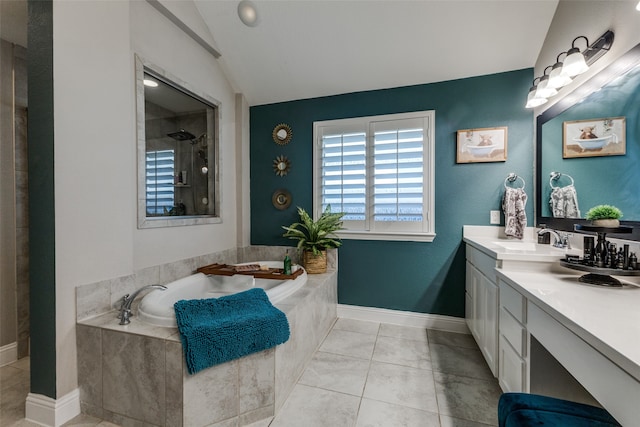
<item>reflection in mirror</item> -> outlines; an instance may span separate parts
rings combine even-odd
[[[217,209],[216,155],[218,106],[216,102],[201,95],[197,95],[183,84],[136,58],[138,81],[138,151],[139,227],[143,228],[218,222]]]
[[[640,45],[638,45],[549,110],[537,118],[537,162],[536,166],[537,190],[536,199],[537,223],[552,224],[553,228],[571,230],[578,220],[561,220],[560,218],[583,218],[588,209],[599,204],[616,205],[624,214],[623,221],[640,222],[640,194],[638,190],[640,179],[640,120]],[[589,138],[601,143],[595,148],[584,143]],[[570,135],[563,135],[572,126],[576,128]],[[575,197],[575,203],[570,202]]]

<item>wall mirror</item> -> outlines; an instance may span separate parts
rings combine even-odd
[[[640,43],[537,118],[536,157],[536,224],[572,232],[575,224],[586,224],[584,217],[588,209],[599,204],[610,204],[619,207],[623,212],[622,224],[634,227],[631,239],[640,240],[640,132]],[[600,140],[612,133],[609,144],[615,144],[615,140],[621,132],[607,128],[607,123],[613,126],[621,122],[620,118],[624,118],[626,151],[621,155],[608,155],[616,149],[586,152],[584,156],[578,155],[567,156],[567,142],[571,135],[563,135],[563,130],[575,123],[596,126],[594,133]],[[564,188],[572,183],[574,187],[580,214],[578,218],[568,218],[562,214],[563,210],[551,209],[552,187]],[[576,151],[581,147],[573,146],[572,150]],[[553,177],[554,172],[562,174]],[[620,238],[630,238],[621,234]],[[614,120],[596,120],[609,118]],[[563,140],[565,150],[563,156]]]
[[[202,224],[219,222],[218,147],[218,117],[219,103],[205,94],[196,92],[191,86],[136,56],[138,177],[138,228],[148,228]]]

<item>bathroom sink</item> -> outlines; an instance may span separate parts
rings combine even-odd
[[[508,241],[493,241],[494,244],[508,250],[525,251],[536,251],[537,247],[535,242],[513,241],[506,240]]]

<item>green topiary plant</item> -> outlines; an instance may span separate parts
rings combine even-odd
[[[589,220],[612,219],[620,219],[623,215],[621,211],[617,207],[610,205],[603,205],[605,204],[595,206],[588,210],[586,214],[586,219]]]
[[[335,232],[342,229],[343,224],[341,220],[345,213],[331,213],[330,205],[327,205],[324,211],[317,221],[314,221],[303,208],[298,207],[298,213],[300,217],[300,222],[296,222],[289,226],[281,226],[287,232],[283,236],[291,239],[298,240],[297,249],[305,251],[311,251],[315,255],[320,255],[321,251],[331,248],[338,248],[342,243]]]

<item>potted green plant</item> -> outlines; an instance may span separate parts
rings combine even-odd
[[[615,206],[603,204],[595,206],[588,210],[586,214],[586,219],[591,221],[592,225],[602,227],[619,227],[620,223],[619,220],[623,215],[621,211]]]
[[[341,246],[342,242],[335,232],[342,229],[342,218],[345,213],[332,213],[329,204],[320,216],[315,222],[303,208],[298,207],[298,213],[300,218],[300,222],[296,222],[288,226],[281,226],[286,231],[283,236],[291,239],[298,240],[297,247],[302,253],[303,264],[308,273],[313,274],[324,273],[327,269],[327,261],[326,250],[329,248],[337,248]]]

